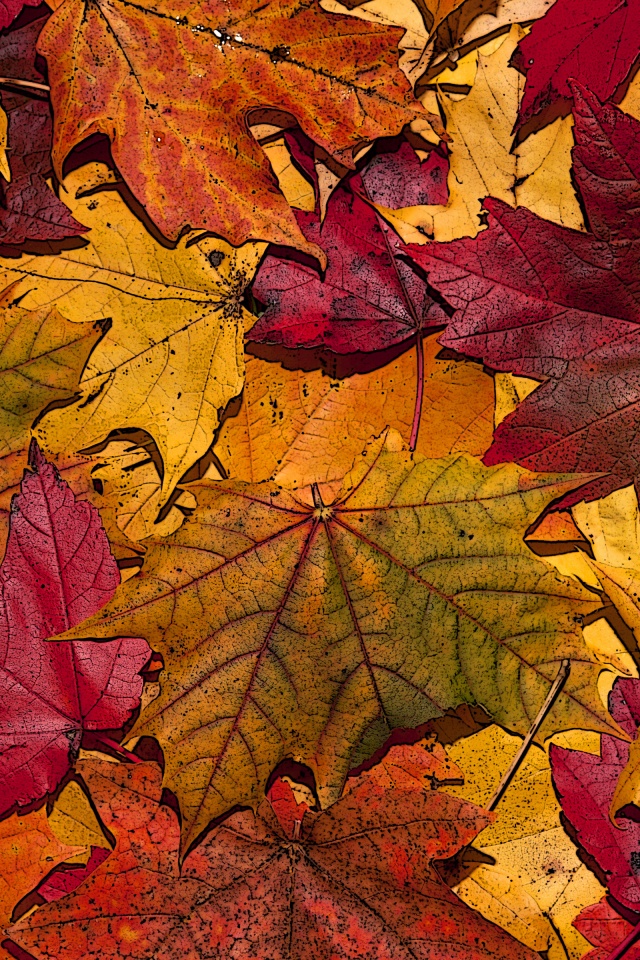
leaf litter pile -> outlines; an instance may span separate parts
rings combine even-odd
[[[0,960],[640,960],[640,10],[637,0],[144,0],[6,0],[0,17]]]

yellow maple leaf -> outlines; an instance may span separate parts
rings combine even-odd
[[[111,319],[111,327],[94,350],[80,380],[80,396],[74,404],[50,412],[37,427],[36,436],[46,453],[80,450],[105,440],[111,431],[124,428],[144,429],[154,438],[163,460],[162,501],[166,502],[179,479],[210,446],[221,410],[242,388],[244,372],[242,297],[264,250],[264,244],[248,244],[236,250],[223,241],[206,238],[190,245],[186,236],[173,251],[158,243],[126,206],[116,189],[87,196],[81,193],[86,169],[81,167],[64,180],[65,198],[74,216],[90,228],[87,245],[63,251],[55,256],[23,256],[17,260],[0,259],[0,283],[16,283],[15,293],[24,308],[53,307],[70,322]]]

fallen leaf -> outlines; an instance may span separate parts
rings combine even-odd
[[[2,88],[2,104],[8,116],[9,175],[7,170],[0,170],[5,180],[0,189],[0,244],[20,245],[27,241],[61,240],[82,235],[87,229],[75,219],[53,191],[47,181],[51,174],[52,117],[45,84],[42,90],[31,89],[28,96],[18,87]],[[41,17],[0,37],[0,75],[44,85],[44,78],[36,66],[36,42],[47,18]],[[5,21],[11,10],[22,7],[22,0],[4,0],[0,13],[0,28],[7,25]],[[38,6],[36,2],[28,1],[29,5]]]
[[[114,442],[110,444],[98,458],[98,462],[91,472],[92,482],[99,481],[108,500],[117,502],[116,525],[130,541],[139,542],[151,536],[167,536],[175,531],[182,523],[186,513],[196,507],[194,495],[186,490],[177,490],[169,512],[160,519],[162,500],[162,485],[155,463],[145,450],[130,444]]]
[[[573,0],[556,0],[544,17],[534,24],[528,36],[521,40],[512,62],[527,78],[516,126],[518,130],[542,111],[559,104],[568,112],[571,95],[570,81],[574,80],[588,87],[601,100],[609,99],[629,73],[638,55],[637,34],[640,24],[640,3],[636,0],[593,0],[585,7],[578,7]]]
[[[321,371],[288,370],[280,365],[248,357],[242,405],[236,417],[226,418],[214,449],[229,478],[259,483],[272,478],[286,486],[299,486],[342,479],[367,442],[391,425],[409,442],[416,401],[416,349],[410,349],[378,370],[337,379]],[[424,340],[424,378],[421,416],[424,426],[418,433],[416,451],[430,457],[442,457],[454,452],[467,452],[480,457],[492,442],[493,383],[477,364],[436,359],[440,348],[434,335]]]
[[[627,937],[633,930],[632,925],[617,913],[606,897],[599,902],[584,908],[574,921],[575,928],[596,948],[583,956],[583,960],[607,960],[613,952]],[[640,960],[640,943],[628,948],[624,954],[625,960]]]
[[[78,643],[71,644],[45,643],[47,639],[79,623],[110,599],[120,578],[97,512],[89,503],[79,502],[33,443],[30,455],[31,472],[25,472],[20,495],[13,500],[8,546],[0,570],[2,601],[0,609],[0,690],[5,708],[0,719],[0,811],[40,799],[58,785],[77,753],[83,731],[119,728],[137,706],[143,682],[138,673],[149,657],[150,649],[143,639],[126,639],[104,644]]]
[[[64,788],[60,795],[55,801],[48,817],[49,826],[57,838],[65,844],[87,848],[93,847],[97,848],[112,849],[110,845],[104,836],[93,809],[87,796],[78,783],[71,781]],[[72,858],[67,857],[67,862]],[[87,860],[86,855],[83,862]]]
[[[289,784],[281,781],[276,787],[273,805],[264,799],[257,811],[234,812],[178,865],[179,825],[174,811],[160,804],[162,776],[156,764],[113,765],[88,761],[78,765],[104,821],[116,838],[116,850],[73,894],[44,906],[10,929],[13,940],[38,959],[57,955],[80,960],[99,943],[101,954],[116,958],[131,956],[132,944],[137,958],[182,958],[206,951],[209,957],[228,957],[230,949],[275,959],[312,954],[320,960],[336,957],[369,958],[373,955],[431,960],[534,960],[531,952],[464,906],[440,879],[431,861],[453,854],[476,834],[491,817],[474,805],[434,792],[387,791],[375,804],[362,804],[356,790],[317,816],[296,803]],[[109,903],[109,916],[104,915],[105,896]]]
[[[466,236],[475,237],[483,226],[480,217],[484,196],[495,197],[511,205],[527,205],[540,215],[546,216],[571,228],[581,229],[583,220],[570,177],[571,120],[559,120],[550,128],[532,136],[514,151],[512,140],[512,128],[524,82],[518,71],[509,66],[509,60],[524,32],[519,26],[513,26],[508,35],[484,46],[477,55],[477,73],[471,91],[464,97],[439,90],[439,99],[451,141],[448,145],[449,167],[449,200],[445,207],[411,207],[391,214],[381,204],[377,207],[407,241],[405,223],[427,237],[443,242]]]
[[[579,234],[545,221],[524,209],[512,210],[499,200],[486,200],[489,228],[473,240],[405,248],[428,274],[429,281],[456,310],[439,342],[467,356],[481,358],[490,368],[544,381],[499,426],[485,461],[490,464],[508,458],[536,470],[594,471],[605,474],[562,503],[563,507],[582,499],[598,499],[636,479],[640,457],[635,445],[637,340],[639,312],[636,292],[637,257],[633,237],[608,243],[596,234]],[[618,179],[624,130],[635,134],[640,124],[611,105],[602,106],[592,95],[576,88],[574,157],[589,167],[592,186],[596,152],[591,146],[590,132],[598,128],[601,187],[608,201],[618,195],[621,225],[636,184],[633,178]],[[632,149],[634,140],[626,138],[623,144]]]
[[[492,0],[487,4],[480,4],[480,13],[476,4],[468,3],[461,8],[459,12],[450,16],[440,29],[436,38],[434,53],[426,77],[430,80],[441,76],[442,66],[446,63],[454,75],[461,58],[499,33],[508,31],[512,24],[523,24],[543,17],[556,0]]]
[[[69,861],[57,867],[37,888],[37,894],[47,902],[54,901],[72,892],[85,881],[110,854],[112,848],[95,847],[90,850],[90,855],[85,864],[77,865],[69,865]]]
[[[395,151],[381,152],[372,157],[362,172],[362,182],[367,195],[374,203],[393,209],[417,205],[446,204],[448,199],[447,181],[448,167],[448,157],[445,145],[431,150],[426,159],[421,159],[409,142],[405,138]]]
[[[395,256],[396,241],[389,228],[366,201],[358,196],[359,176],[351,180],[355,192],[342,187],[334,192],[323,222],[318,213],[294,212],[306,237],[326,251],[327,268],[322,278],[315,264],[269,252],[259,268],[253,286],[253,295],[267,307],[246,336],[250,342],[282,345],[288,348],[324,347],[338,354],[379,351],[422,335],[423,331],[445,324],[447,318],[442,308],[429,294],[424,282],[411,267]]]
[[[602,735],[601,757],[551,745],[550,759],[554,785],[571,832],[579,848],[588,858],[587,862],[597,867],[611,894],[622,906],[635,911],[640,903],[640,888],[635,866],[640,836],[640,824],[623,813],[614,821],[610,813],[618,779],[629,759],[629,744],[615,737]],[[634,744],[640,719],[640,680],[620,678],[616,681],[609,699],[610,712]]]
[[[76,143],[95,132],[108,135],[115,163],[130,188],[164,235],[175,241],[186,227],[206,229],[237,246],[250,239],[289,244],[317,256],[319,250],[305,240],[270,171],[268,160],[248,129],[247,118],[261,108],[277,109],[294,117],[306,134],[338,161],[353,169],[353,155],[364,141],[396,134],[422,110],[396,63],[401,30],[326,13],[318,3],[292,0],[261,6],[258,0],[237,0],[232,9],[222,0],[181,9],[166,3],[131,8],[121,0],[105,0],[94,7],[75,0],[59,6],[48,22],[37,47],[47,59],[55,123],[54,166],[60,180],[64,160]],[[162,69],[158,69],[156,50],[163,49]]]
[[[572,478],[534,476],[511,465],[489,469],[465,455],[430,461],[405,453],[399,435],[391,432],[370,447],[338,489],[325,491],[326,507],[318,487],[290,493],[271,484],[251,486],[229,482],[193,484],[199,508],[170,539],[150,540],[141,574],[122,584],[103,611],[63,636],[102,638],[143,635],[165,660],[160,696],[143,711],[130,736],[156,736],[165,754],[165,783],[180,799],[185,849],[215,817],[237,804],[254,802],[277,763],[287,755],[313,768],[322,804],[336,798],[348,771],[370,757],[396,727],[412,728],[462,703],[475,703],[512,728],[526,733],[557,674],[559,658],[573,657],[572,675],[541,734],[571,726],[613,730],[596,693],[595,682],[599,669],[579,635],[578,620],[598,605],[578,582],[561,579],[523,545],[522,533],[550,502],[580,481]]]
[[[16,284],[12,284],[0,293],[0,462],[10,454],[28,446],[30,427],[37,416],[49,403],[73,398],[82,369],[104,330],[98,323],[70,323],[54,309],[43,307],[33,310],[23,309]]]
[[[544,954],[550,960],[578,960],[588,945],[571,925],[576,913],[603,893],[602,886],[578,858],[574,845],[561,826],[560,807],[554,794],[548,757],[543,749],[533,746],[526,755],[495,811],[496,819],[486,827],[463,858],[464,876],[454,889],[465,903],[502,927],[533,950]],[[449,756],[461,769],[464,785],[445,788],[453,795],[484,807],[489,803],[504,773],[508,768],[522,741],[494,725],[448,747]],[[478,851],[483,855],[482,861],[473,863]]]
[[[79,197],[87,168],[79,168],[64,183],[72,210],[91,228],[88,246],[66,250],[55,256],[23,256],[18,260],[0,260],[0,283],[18,282],[13,294],[25,309],[56,308],[63,317],[74,322],[111,319],[112,325],[93,352],[83,374],[76,403],[52,411],[39,424],[35,435],[48,454],[81,450],[104,441],[113,429],[142,428],[154,438],[163,461],[162,504],[166,503],[179,479],[210,447],[221,409],[242,389],[244,369],[241,297],[265,248],[253,244],[236,251],[223,241],[206,239],[191,246],[184,237],[175,251],[167,249],[155,241],[114,190]]]
[[[14,907],[58,864],[77,853],[79,848],[60,841],[48,824],[45,810],[41,808],[21,817],[16,814],[0,823],[0,939],[4,939],[4,933],[11,920]],[[5,960],[11,955],[0,945],[0,957]]]
[[[580,529],[586,536],[591,546],[594,558],[599,562],[617,567],[629,567],[640,571],[640,518],[638,514],[638,501],[634,485],[616,491],[604,498],[588,503],[580,503],[575,505],[571,511]]]
[[[389,790],[425,791],[463,779],[462,771],[450,758],[436,738],[433,736],[413,744],[397,744],[392,746],[381,760],[354,777],[349,777],[345,783],[344,794],[357,790],[360,797],[369,796],[381,796]]]

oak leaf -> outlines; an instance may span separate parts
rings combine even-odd
[[[341,479],[370,438],[379,434],[389,425],[398,430],[407,443],[410,439],[416,400],[416,356],[414,347],[377,370],[339,378],[328,371],[289,370],[284,366],[248,356],[242,404],[236,416],[225,419],[214,450],[228,477],[254,483],[272,479],[286,486],[302,486]],[[424,339],[424,381],[420,414],[424,425],[418,434],[416,452],[432,457],[442,457],[454,452],[467,452],[479,457],[489,448],[492,438],[493,382],[479,365],[436,358],[440,348],[435,335]]]
[[[18,283],[13,292],[24,308],[55,307],[63,317],[72,322],[111,319],[111,326],[93,352],[82,376],[76,402],[52,411],[39,424],[35,435],[47,453],[75,452],[104,441],[113,430],[131,428],[144,429],[155,441],[163,461],[162,504],[166,503],[179,479],[208,450],[223,407],[242,390],[244,367],[242,317],[242,297],[264,248],[254,244],[235,250],[222,241],[205,239],[191,246],[185,237],[176,250],[169,250],[154,240],[114,190],[78,197],[86,176],[101,165],[90,165],[71,174],[64,182],[70,207],[91,230],[87,246],[63,251],[56,256],[23,256],[18,260],[0,260],[0,283]]]
[[[58,785],[78,751],[83,731],[119,728],[137,706],[143,682],[138,672],[149,658],[149,647],[143,639],[126,639],[104,644],[76,643],[72,644],[46,643],[47,639],[84,620],[112,596],[120,577],[96,510],[90,504],[79,502],[33,443],[30,456],[31,471],[25,473],[20,494],[13,501],[9,539],[0,570],[0,693],[5,706],[0,721],[0,812],[38,800]]]
[[[0,244],[17,246],[27,241],[51,241],[80,236],[87,229],[75,219],[56,195],[47,181],[51,175],[52,116],[44,78],[36,66],[36,41],[47,18],[41,17],[0,37],[0,75],[36,84],[27,95],[19,86],[2,88],[2,105],[8,116],[8,160],[10,171],[1,170],[4,182],[0,181]],[[3,15],[17,0],[4,0],[0,13],[0,28],[4,26]]]
[[[522,533],[549,503],[580,481],[570,478],[531,475],[512,465],[489,469],[465,455],[430,461],[404,452],[399,436],[392,432],[369,448],[337,491],[308,488],[291,493],[270,484],[252,486],[229,482],[193,484],[199,508],[173,536],[150,541],[141,574],[124,583],[101,612],[63,636],[67,639],[145,636],[166,663],[159,697],[143,710],[130,736],[156,736],[165,753],[165,782],[181,802],[185,849],[213,819],[237,803],[255,802],[275,765],[288,754],[314,769],[322,803],[336,799],[348,770],[371,756],[395,727],[412,728],[461,703],[480,703],[492,716],[525,733],[557,674],[559,658],[573,657],[572,675],[548,722],[547,731],[572,726],[612,730],[594,688],[598,669],[579,634],[578,620],[596,606],[582,585],[559,577],[525,548]]]
[[[60,863],[79,852],[81,848],[62,842],[55,834],[48,823],[45,810],[41,808],[24,816],[14,815],[0,822],[0,941],[5,939],[4,933],[11,920],[13,911],[21,899],[29,893]],[[8,960],[10,954],[0,945],[0,959]]]
[[[317,2],[286,0],[264,6],[257,0],[222,0],[190,6],[159,0],[134,8],[119,0],[105,0],[96,6],[77,0],[59,5],[40,37],[39,50],[47,58],[55,118],[54,165],[59,178],[66,155],[80,140],[96,132],[109,136],[113,157],[126,182],[163,234],[175,241],[185,228],[205,229],[238,245],[252,238],[295,246],[315,256],[319,250],[305,240],[271,173],[267,159],[247,128],[250,115],[260,108],[276,108],[294,117],[306,134],[338,161],[353,169],[353,155],[364,142],[396,133],[423,111],[396,63],[401,30],[326,13]],[[156,50],[163,49],[162,69],[158,69]]]
[[[640,881],[637,875],[636,860],[640,836],[640,825],[617,804],[613,804],[618,780],[629,759],[629,744],[617,737],[603,735],[600,756],[551,745],[550,759],[554,785],[571,832],[580,850],[599,871],[611,894],[623,907],[640,912]],[[640,722],[640,680],[621,678],[616,681],[609,697],[609,712],[635,744]]]
[[[534,24],[528,36],[521,40],[513,60],[514,65],[526,76],[526,84],[516,126],[519,130],[532,118],[563,100],[567,106],[571,96],[570,81],[575,80],[592,90],[601,100],[608,100],[629,74],[638,55],[637,34],[640,27],[640,3],[636,0],[593,0],[585,7],[575,0],[556,0],[545,16]]]
[[[421,960],[534,960],[531,952],[464,906],[439,878],[431,861],[452,855],[486,824],[491,816],[473,805],[435,792],[386,791],[375,803],[363,803],[355,790],[320,815],[306,812],[304,804],[296,804],[290,785],[281,781],[256,811],[238,811],[223,822],[179,866],[179,825],[175,812],[160,803],[162,785],[159,767],[150,763],[119,765],[88,761],[78,765],[104,823],[117,838],[114,852],[73,894],[44,906],[10,929],[12,938],[38,960],[55,955],[79,960],[99,946],[101,954],[116,958],[131,956],[132,943],[140,960],[162,956],[169,960],[206,952],[207,957],[227,957],[230,952],[267,957],[369,958],[373,955]],[[109,916],[104,916],[104,899],[109,898]]]
[[[640,456],[635,441],[638,398],[637,367],[639,304],[637,294],[638,260],[632,204],[639,188],[634,168],[639,164],[638,122],[576,87],[574,160],[579,184],[585,184],[585,205],[593,233],[581,234],[543,220],[524,209],[513,210],[498,200],[485,200],[489,228],[473,240],[410,247],[411,256],[428,272],[429,281],[456,310],[439,342],[466,355],[482,359],[490,368],[543,381],[496,430],[494,443],[484,459],[489,464],[508,458],[536,470],[598,471],[604,474],[564,503],[604,496],[638,478]],[[610,240],[611,231],[617,232],[618,240]]]

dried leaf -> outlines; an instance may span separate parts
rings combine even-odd
[[[0,693],[5,706],[0,721],[0,812],[41,799],[59,784],[77,753],[84,730],[115,729],[124,723],[138,704],[143,681],[137,673],[149,658],[150,649],[143,639],[124,639],[104,644],[75,644],[45,643],[47,639],[81,622],[110,599],[120,578],[96,510],[87,503],[79,502],[33,443],[30,456],[31,472],[25,472],[20,494],[12,503],[10,531],[7,548],[0,570]]]
[[[80,848],[63,843],[52,831],[47,819],[45,810],[41,808],[21,817],[14,815],[0,822],[0,939],[4,939],[4,933],[11,920],[12,913],[16,905],[58,864],[78,853]],[[0,945],[0,958],[8,960],[10,954]]]
[[[496,809],[496,818],[477,839],[463,864],[473,868],[474,851],[480,851],[485,857],[454,888],[465,902],[534,950],[547,953],[549,960],[579,960],[587,945],[571,924],[578,911],[602,895],[602,886],[578,858],[574,845],[561,826],[559,805],[553,790],[549,761],[544,750],[534,747],[527,754]],[[483,805],[488,804],[502,776],[522,742],[494,725],[450,746],[449,754],[463,772],[464,786],[447,787],[447,791],[463,799]]]
[[[51,175],[52,116],[44,78],[36,65],[36,42],[46,20],[43,16],[0,36],[0,76],[21,79],[37,85],[27,91],[17,86],[2,86],[2,104],[8,118],[9,171],[0,170],[6,181],[0,188],[0,244],[20,245],[27,241],[59,241],[82,235],[87,229],[73,218],[66,206],[59,200],[48,181]],[[4,14],[17,5],[22,6],[19,0],[4,0],[0,13],[0,25],[4,25]]]

